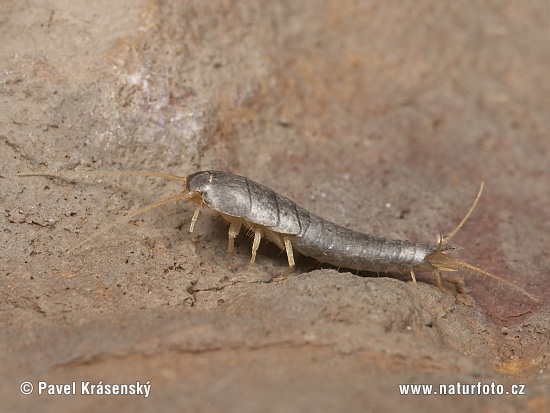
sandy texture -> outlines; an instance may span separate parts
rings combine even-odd
[[[549,3],[545,1],[390,2],[318,1],[60,1],[0,2],[0,261],[0,397],[2,410],[45,409],[127,410],[136,408],[250,411],[372,410],[461,411],[549,411],[550,273],[548,206],[550,202],[550,94]],[[65,251],[107,223],[139,207],[179,191],[177,183],[149,178],[58,179],[15,176],[18,171],[111,170],[156,170],[183,176],[201,169],[220,169],[244,175],[267,185],[327,219],[372,234],[436,244],[438,234],[450,231],[467,211],[482,179],[487,188],[475,213],[453,241],[464,247],[456,256],[499,275],[540,297],[537,304],[515,291],[469,271],[447,274],[447,296],[436,289],[427,273],[416,286],[406,279],[337,271],[301,258],[296,273],[284,282],[269,282],[284,271],[287,259],[272,245],[261,246],[255,267],[246,271],[251,243],[244,234],[238,238],[232,267],[226,267],[227,227],[203,213],[192,235],[187,232],[194,209],[182,203],[164,206],[120,226],[67,255]],[[73,396],[21,395],[18,385],[26,379],[32,383],[151,383],[151,396]],[[526,384],[524,396],[400,396],[398,384],[460,383]]]

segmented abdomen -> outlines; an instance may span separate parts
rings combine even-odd
[[[377,272],[405,272],[415,269],[425,269],[430,266],[425,261],[426,256],[434,252],[435,248],[427,245],[419,244],[408,241],[391,240],[354,231],[323,219],[313,214],[309,214],[309,224],[302,233],[292,237],[292,244],[294,248],[303,254],[338,267]]]

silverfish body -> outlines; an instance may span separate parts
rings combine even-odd
[[[431,265],[424,259],[436,251],[436,247],[407,241],[391,240],[354,231],[331,222],[309,212],[291,200],[260,184],[245,177],[218,171],[201,171],[187,177],[188,192],[198,192],[207,206],[221,213],[224,218],[244,218],[243,224],[254,231],[263,228],[272,233],[288,237],[293,248],[304,255],[312,257],[319,261],[339,267],[366,271],[400,273],[423,269],[430,269]],[[280,240],[273,240],[273,235],[264,234],[280,246],[285,243]]]
[[[192,232],[201,209],[206,206],[216,211],[229,223],[228,240],[228,259],[230,259],[235,239],[243,225],[254,233],[250,265],[254,264],[257,251],[262,237],[266,237],[286,252],[290,271],[295,267],[294,250],[318,260],[338,267],[376,272],[402,273],[409,272],[415,283],[415,271],[432,271],[438,287],[443,290],[439,271],[455,271],[461,268],[466,268],[488,276],[518,291],[537,302],[535,297],[517,285],[477,267],[448,255],[449,251],[457,248],[447,243],[467,220],[477,204],[483,189],[483,182],[471,208],[456,228],[435,246],[399,240],[391,240],[357,232],[333,223],[307,211],[289,199],[260,184],[241,176],[226,172],[214,171],[202,171],[183,177],[157,172],[135,171],[106,171],[68,172],[38,172],[20,173],[19,176],[43,176],[64,177],[74,175],[103,176],[117,176],[122,175],[158,177],[183,183],[183,191],[179,194],[160,200],[127,215],[99,230],[78,244],[76,248],[122,222],[164,204],[180,200],[198,204],[191,220],[190,232]]]

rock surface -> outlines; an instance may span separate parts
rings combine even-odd
[[[0,5],[0,97],[0,204],[1,208],[0,397],[2,410],[58,409],[107,410],[153,407],[157,410],[256,411],[269,405],[270,411],[350,410],[545,411],[550,410],[549,331],[550,317],[548,187],[550,175],[550,50],[547,45],[549,2],[468,1],[460,2],[253,1],[57,1],[37,2],[4,1]],[[296,274],[281,282],[269,282],[284,271],[287,259],[272,244],[261,245],[255,267],[247,271],[251,240],[240,235],[231,268],[226,267],[227,228],[203,213],[192,235],[187,232],[193,209],[183,203],[164,206],[125,223],[68,254],[70,248],[113,219],[180,190],[175,183],[148,178],[59,179],[15,176],[18,171],[113,170],[158,170],[183,176],[198,170],[219,169],[245,175],[272,188],[327,219],[372,234],[436,244],[438,234],[452,230],[466,212],[482,179],[487,188],[474,214],[453,241],[465,248],[455,255],[510,281],[540,297],[538,303],[488,278],[466,271],[446,274],[448,295],[440,293],[426,273],[415,286],[408,279],[336,271],[301,257]],[[458,384],[525,384],[526,396],[400,396],[400,384]],[[38,396],[39,383],[151,383],[150,396]],[[18,389],[24,380],[36,386],[32,395],[24,396]]]

